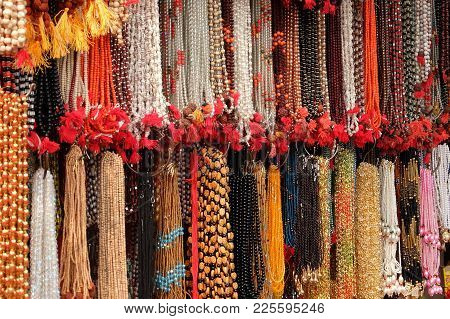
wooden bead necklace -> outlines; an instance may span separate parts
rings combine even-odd
[[[230,219],[229,188],[229,169],[226,165],[226,160],[221,152],[214,148],[210,147],[200,149],[198,179],[197,183],[199,211],[198,224],[198,256],[199,260],[198,271],[198,286],[199,298],[203,299],[212,298],[220,299],[229,298],[238,299],[238,286],[234,258],[234,234],[231,228]]]
[[[29,251],[28,244],[28,220],[29,216],[28,205],[28,165],[27,137],[28,133],[27,124],[27,107],[26,98],[14,93],[10,93],[0,88],[0,135],[2,159],[0,163],[1,178],[0,199],[2,208],[0,214],[1,223],[0,228],[1,232],[0,243],[0,298],[11,298],[16,299],[29,298],[29,274],[28,270],[29,264],[28,255]]]

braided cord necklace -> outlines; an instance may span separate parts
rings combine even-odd
[[[361,299],[377,299],[382,297],[381,291],[382,281],[382,250],[380,236],[381,223],[380,218],[381,214],[380,209],[380,182],[378,170],[376,166],[364,162],[359,165],[356,175],[356,201],[355,224],[356,279],[357,297]]]

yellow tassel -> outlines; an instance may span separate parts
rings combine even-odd
[[[49,51],[51,48],[51,44],[48,36],[46,31],[44,21],[43,16],[42,14],[39,18],[38,23],[38,28],[39,28],[42,50],[45,51]]]
[[[52,43],[51,56],[54,58],[60,58],[68,54],[69,52],[68,48],[64,40],[61,35],[56,28],[53,22],[50,23],[50,28]]]
[[[86,21],[89,28],[90,34],[94,37],[105,35],[110,32],[110,29],[114,26],[118,24],[118,17],[116,13],[109,8],[103,0],[93,0],[90,4],[88,9],[86,13]]]
[[[27,50],[31,57],[33,64],[34,68],[43,68],[48,66],[49,65],[47,59],[47,58],[42,50],[42,43],[39,41],[34,41],[28,46]],[[32,69],[30,70],[25,70],[28,71],[32,71]]]
[[[63,12],[60,16],[55,28],[56,28],[57,33],[61,36],[61,38],[67,45],[71,43],[73,40],[73,35],[71,21],[70,23],[68,12],[68,8],[64,9],[66,10],[59,12]]]
[[[74,47],[76,51],[88,51],[89,49],[89,43],[88,36],[85,24],[82,20],[81,14],[77,13],[76,13],[73,18],[72,23],[73,38],[71,43],[72,47]]]

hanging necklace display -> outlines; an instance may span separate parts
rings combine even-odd
[[[420,180],[417,161],[414,157],[407,161],[407,164],[400,163],[396,172],[397,177],[397,194],[401,223],[401,247],[402,275],[404,279],[406,291],[406,296],[414,298],[419,298],[422,293],[422,276],[420,243],[419,230],[420,217],[419,204],[419,180]]]
[[[58,257],[56,225],[56,197],[53,179],[51,172],[46,172],[43,168],[39,168],[34,174],[32,184],[32,206],[30,230],[31,237],[30,244],[30,297],[34,299],[60,299],[58,265]]]
[[[144,131],[141,122],[145,115],[154,111],[159,116],[167,118],[167,103],[163,94],[160,39],[159,19],[158,8],[158,0],[149,0],[130,5],[130,18],[128,22],[129,38],[129,53],[131,57],[129,68],[129,77],[131,96],[131,111],[130,116],[132,133],[139,139]]]
[[[68,299],[79,299],[92,298],[94,293],[94,288],[90,273],[90,266],[88,256],[86,230],[86,199],[85,176],[85,169],[82,151],[79,147],[74,145],[70,150],[66,156],[66,163],[65,167],[66,171],[64,205],[64,220],[62,232],[61,250],[60,257],[60,281],[61,297]]]
[[[295,249],[294,261],[296,268],[296,275],[300,277],[302,285],[307,284],[314,285],[318,283],[319,269],[322,263],[322,231],[319,203],[319,190],[318,177],[319,171],[318,158],[310,156],[301,156],[297,167],[299,183],[299,205],[297,209]],[[300,288],[299,294],[303,294]]]
[[[434,204],[435,194],[431,170],[421,167],[420,172],[421,179],[420,180],[420,231],[421,243],[422,273],[425,280],[425,285],[430,296],[437,294],[442,294],[443,290],[439,274],[440,256],[441,245],[439,237],[438,218]]]
[[[330,222],[332,204],[331,201],[331,171],[329,165],[329,160],[323,157],[318,157],[318,200],[320,212],[321,233],[322,243],[322,262],[319,268],[318,275],[318,282],[307,286],[307,294],[308,298],[317,299],[315,298],[326,299],[331,298],[330,265],[331,227]]]
[[[236,265],[237,281],[239,285],[239,294],[241,298],[248,299],[253,299],[258,298],[263,286],[265,279],[265,269],[261,245],[260,230],[260,221],[256,180],[254,175],[241,171],[245,168],[238,164],[233,167],[234,172],[230,177],[230,201],[231,207],[230,222],[235,235],[234,242],[235,248],[235,261]]]
[[[238,299],[238,286],[234,258],[234,234],[231,228],[230,219],[230,214],[228,174],[229,170],[226,164],[226,160],[222,153],[214,148],[203,148],[199,151],[198,192],[198,207],[199,211],[198,222],[198,292],[201,299],[217,298],[221,299],[226,298]]]
[[[397,211],[397,206],[395,194],[394,165],[392,162],[383,159],[379,168],[381,184],[381,204],[382,226],[383,256],[383,274],[384,282],[383,295],[391,297],[405,294],[404,280],[401,274],[402,269],[400,262],[401,258],[399,241],[401,232],[398,224]]]
[[[364,2],[357,0],[352,0],[353,17],[352,22],[352,40],[354,63],[354,77],[355,99],[355,106],[358,106],[363,112],[365,110],[364,103],[364,35],[364,19],[363,14]]]
[[[380,238],[381,222],[380,218],[381,214],[380,209],[380,181],[377,167],[364,162],[359,165],[356,175],[356,200],[355,223],[356,281],[357,293],[357,297],[361,299],[377,299],[382,297],[382,293],[381,289],[382,285],[382,250]]]
[[[280,171],[278,167],[272,164],[268,168],[267,189],[268,213],[269,217],[268,224],[268,260],[270,287],[270,292],[273,298],[279,299],[283,296],[284,288],[285,265],[284,258],[284,250],[283,245],[284,241],[283,236],[283,229],[281,209],[280,176]]]
[[[271,5],[271,1],[267,0],[251,0],[252,20],[252,41],[253,47],[252,51],[253,55],[253,99],[255,107],[255,111],[259,113],[263,116],[265,126],[271,134],[274,131],[276,110],[275,109],[275,93],[273,67],[272,46],[272,23],[271,18],[272,12]]]
[[[27,108],[26,97],[22,97],[14,93],[7,92],[0,88],[0,128],[1,152],[4,156],[0,166],[2,174],[2,186],[0,190],[0,195],[2,208],[0,215],[2,222],[0,226],[1,233],[0,244],[0,270],[0,298],[12,298],[16,299],[29,298],[28,245],[28,221],[29,216],[28,205],[28,165],[27,137],[28,133],[27,126]],[[4,258],[5,254],[11,257]]]
[[[345,299],[350,299],[356,296],[355,257],[354,226],[354,213],[355,165],[355,155],[354,150],[348,149],[344,149],[337,154],[335,166],[336,171],[335,180],[335,198],[334,196],[335,218],[336,248],[336,276],[335,291],[333,292],[334,298]]]
[[[448,145],[443,144],[434,149],[432,153],[432,162],[436,167],[433,171],[435,192],[436,196],[436,206],[439,216],[443,241],[446,243],[450,242],[450,166],[450,153]]]
[[[110,152],[105,152],[101,158],[99,168],[99,210],[98,219],[99,241],[98,282],[98,297],[102,299],[128,299],[128,294],[125,239],[125,183],[122,159],[117,154]]]

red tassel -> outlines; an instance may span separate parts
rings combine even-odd
[[[304,3],[303,8],[309,10],[313,9],[316,5],[316,4],[315,0],[305,0]]]
[[[16,64],[19,68],[26,67],[32,68],[33,67],[33,63],[31,57],[28,52],[24,49],[21,49],[16,55]]]

